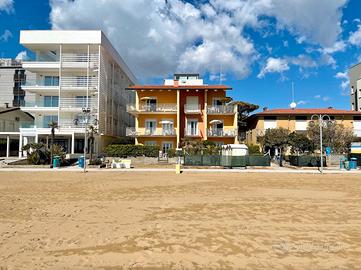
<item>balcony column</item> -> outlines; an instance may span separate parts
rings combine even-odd
[[[19,139],[19,158],[23,157],[22,156],[22,152],[23,142],[23,137],[21,133],[20,132]]]
[[[236,131],[236,135],[234,141],[235,144],[238,144],[239,142],[238,124],[238,105],[234,105],[234,112],[235,112],[234,116],[234,120],[233,127]]]
[[[177,140],[177,144],[176,148],[179,148],[180,144],[180,128],[181,130],[180,121],[180,90],[177,90],[177,106],[176,104],[177,108],[177,129],[176,134]]]
[[[208,121],[207,108],[208,104],[207,103],[208,96],[208,92],[206,89],[204,92],[204,140],[207,140],[207,137],[208,133],[207,135]]]
[[[6,151],[6,157],[8,158],[10,155],[10,136],[7,136],[7,140]]]
[[[71,139],[71,154],[74,154],[75,146],[75,135],[73,131]]]
[[[35,138],[35,143],[38,143],[38,133],[36,133]]]

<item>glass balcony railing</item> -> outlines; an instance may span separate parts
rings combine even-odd
[[[126,136],[136,137],[141,136],[176,136],[176,130],[173,128],[162,129],[162,128],[151,129],[139,128],[137,131],[136,128],[132,127],[133,128],[127,128],[126,131]]]
[[[215,105],[211,106],[208,106],[207,109],[207,113],[210,114],[230,114],[235,112],[234,107],[235,106],[227,105]]]
[[[135,105],[136,104],[128,104],[127,107],[127,112],[176,112],[177,110],[177,104],[173,103],[161,103],[157,104],[140,104],[138,110]]]
[[[201,112],[201,106],[198,104],[185,104],[184,108],[184,112],[187,113],[197,113],[197,114]]]
[[[210,137],[233,137],[237,135],[237,130],[235,129],[230,129],[216,128],[214,129],[207,129],[207,136]]]
[[[45,80],[27,80],[22,83],[22,86],[29,87],[45,87],[49,88],[53,87],[54,88],[58,88],[59,86],[59,81],[49,82]]]

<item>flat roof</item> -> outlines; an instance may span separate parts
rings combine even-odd
[[[255,116],[259,116],[278,115],[309,115],[318,114],[339,115],[361,115],[361,111],[344,110],[331,108],[308,108],[306,109],[274,109],[268,110],[258,113],[255,114]]]
[[[177,86],[171,85],[133,85],[135,86],[130,86],[125,89],[130,90],[232,90],[232,88],[225,85],[181,85]]]

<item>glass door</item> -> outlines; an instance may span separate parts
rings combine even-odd
[[[145,123],[145,135],[154,135],[156,131],[156,121],[154,120],[146,120]]]
[[[197,136],[198,134],[198,120],[189,119],[187,122],[187,135],[193,136]]]
[[[163,121],[162,126],[162,134],[165,135],[173,135],[173,121],[165,121],[167,120]]]

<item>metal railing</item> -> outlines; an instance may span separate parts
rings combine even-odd
[[[97,100],[93,99],[89,99],[87,103],[86,99],[68,98],[60,98],[60,108],[80,108],[89,107],[93,109],[95,109],[97,106]]]
[[[22,86],[29,87],[42,87],[57,88],[59,87],[59,83],[49,83],[44,81],[46,80],[27,80],[22,83]]]
[[[91,77],[87,78],[86,76],[81,76],[77,77],[71,76],[73,77],[61,77],[61,87],[78,88],[86,88],[88,84],[90,88],[96,88],[98,85],[98,77]]]
[[[210,114],[225,114],[234,113],[234,111],[235,113],[234,106],[228,105],[215,105],[213,106],[208,106],[207,109],[207,113]]]
[[[19,132],[19,128],[27,127],[28,126],[34,125],[34,122],[32,121],[14,121],[4,120],[0,120],[0,132]]]
[[[166,129],[159,128],[153,129],[147,129],[141,128],[137,130],[133,127],[126,129],[126,136],[136,137],[139,136],[174,136],[176,135],[176,131],[173,127],[173,129],[170,128]]]
[[[201,112],[201,108],[200,104],[186,104],[185,103],[184,108],[185,113],[199,113]]]
[[[177,104],[173,104],[169,103],[170,104],[164,103],[161,103],[159,104],[150,105],[142,104],[139,105],[139,109],[136,108],[135,104],[128,104],[127,107],[127,112],[176,112],[177,110]]]
[[[235,129],[227,129],[217,128],[215,129],[207,129],[207,136],[210,137],[233,137],[237,135],[237,130]]]
[[[196,137],[200,136],[200,133],[198,129],[194,130],[196,129],[185,128],[184,132],[184,136]]]
[[[62,62],[90,62],[97,63],[99,59],[99,54],[90,54],[88,59],[88,54],[86,53],[82,54],[64,53],[62,55]]]
[[[40,100],[36,101],[25,101],[25,103],[23,107],[28,108],[36,107],[47,108],[57,108],[59,104],[59,103],[55,101],[51,102],[48,104],[43,100]]]

